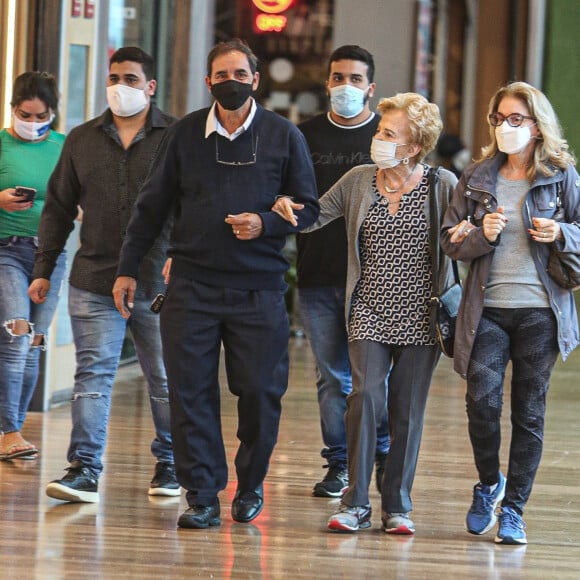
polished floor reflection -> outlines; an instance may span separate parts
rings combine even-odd
[[[261,516],[249,525],[232,522],[229,509],[236,485],[232,469],[228,488],[222,494],[222,526],[205,531],[176,529],[176,520],[185,507],[184,498],[151,498],[146,495],[154,464],[150,454],[151,422],[142,380],[135,365],[123,369],[116,384],[104,473],[100,483],[100,504],[63,504],[44,495],[45,483],[63,475],[70,425],[68,404],[43,414],[30,414],[24,435],[41,448],[39,459],[0,462],[0,578],[46,580],[76,578],[104,579],[123,578],[307,579],[446,578],[494,579],[535,578],[579,578],[580,570],[580,351],[575,352],[567,364],[558,363],[549,397],[544,455],[526,515],[529,546],[494,546],[492,533],[479,538],[465,532],[464,519],[476,478],[467,437],[463,382],[453,373],[448,358],[440,361],[430,396],[423,442],[413,494],[415,537],[391,537],[380,531],[380,502],[376,490],[371,491],[375,512],[372,529],[351,535],[329,533],[324,525],[339,501],[311,497],[312,486],[323,475],[312,357],[306,340],[294,339],[291,345],[291,381],[284,405],[280,436],[265,487],[266,506]],[[235,399],[223,388],[223,428],[231,470],[236,446]],[[509,444],[509,407],[504,410],[504,456]]]

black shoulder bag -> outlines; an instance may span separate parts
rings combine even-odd
[[[548,273],[557,284],[565,289],[574,291],[580,288],[580,255],[572,253],[559,252],[555,242],[551,246],[548,261]],[[565,222],[566,220],[562,200],[561,182],[558,182],[557,205],[557,210],[553,217],[554,221]]]
[[[440,212],[439,203],[436,193],[436,182],[438,169],[429,168],[430,230],[430,243],[432,266],[432,282],[433,294],[430,300],[432,310],[431,315],[432,332],[436,337],[444,355],[453,358],[456,320],[462,295],[462,290],[456,261],[452,260],[452,266],[455,283],[445,291],[439,287],[439,273],[440,265],[439,254],[440,244],[439,240],[440,234]]]

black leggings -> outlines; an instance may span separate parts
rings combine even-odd
[[[550,308],[533,308],[509,309],[485,308],[478,329],[468,369],[466,398],[470,440],[473,448],[475,462],[481,483],[491,485],[498,482],[500,444],[501,440],[500,420],[502,411],[504,378],[508,361],[512,361],[511,402],[511,417],[512,429],[507,478],[506,493],[502,505],[509,506],[522,513],[529,497],[542,454],[546,400],[550,376],[558,355],[556,320]]]

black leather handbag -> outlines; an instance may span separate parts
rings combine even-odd
[[[556,243],[552,243],[550,250],[547,269],[549,274],[556,283],[567,290],[576,290],[580,288],[580,255],[572,253],[562,252],[559,251]],[[565,222],[565,214],[561,199],[561,191],[559,191],[557,198],[557,210],[553,217],[554,221]]]
[[[453,357],[454,351],[455,327],[462,295],[462,287],[457,276],[456,278],[457,282],[442,294],[438,296],[434,295],[431,299],[432,304],[436,307],[435,329],[438,342],[444,355],[449,357]],[[456,262],[453,262],[454,272],[456,272],[457,267]]]

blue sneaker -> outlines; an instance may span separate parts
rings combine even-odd
[[[495,539],[495,543],[500,544],[505,544],[516,545],[527,544],[526,534],[525,531],[526,525],[520,514],[510,507],[502,507],[499,516],[499,527],[497,535]]]
[[[498,505],[504,497],[505,493],[506,479],[500,471],[497,486],[493,492],[490,490],[490,486],[484,485],[480,483],[476,484],[473,489],[473,499],[472,504],[466,516],[466,524],[468,532],[473,534],[480,535],[485,533],[495,526],[497,520],[495,512]]]

